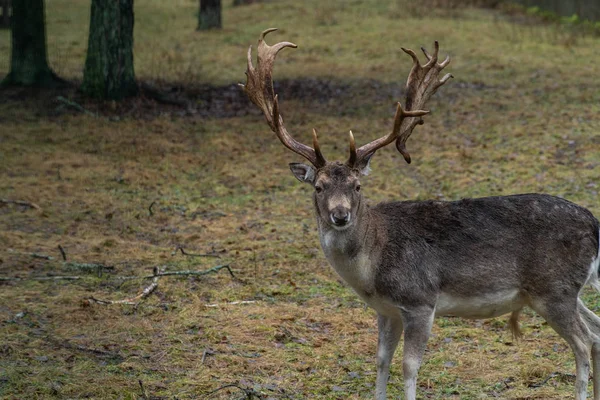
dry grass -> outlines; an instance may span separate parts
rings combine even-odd
[[[296,158],[282,148],[257,114],[217,119],[184,116],[170,108],[146,118],[97,118],[76,114],[50,113],[15,98],[0,104],[0,197],[36,202],[42,211],[9,204],[0,207],[0,275],[7,276],[82,275],[79,281],[24,281],[0,283],[0,398],[141,398],[140,379],[149,395],[162,398],[199,398],[231,382],[272,398],[369,399],[374,388],[376,331],[374,315],[336,278],[319,249],[308,186],[299,185],[286,168]],[[568,48],[559,43],[538,40],[536,26],[520,31],[488,11],[465,9],[419,17],[402,15],[402,1],[275,1],[225,9],[225,28],[222,32],[195,33],[197,1],[136,1],[136,73],[139,78],[152,81],[226,84],[243,80],[245,50],[263,28],[277,25],[283,29],[271,38],[298,42],[300,49],[282,54],[275,79],[318,77],[334,85],[350,85],[350,93],[329,99],[283,98],[283,111],[290,129],[305,141],[313,125],[322,133],[323,146],[329,157],[344,157],[345,133],[350,128],[361,143],[389,129],[395,97],[389,94],[411,65],[398,47],[428,45],[436,38],[454,60],[449,68],[456,77],[431,102],[433,113],[408,143],[414,162],[408,167],[393,149],[381,150],[363,187],[372,203],[387,199],[456,198],[538,191],[564,196],[598,213],[600,102],[598,39],[584,38]],[[419,395],[424,398],[572,399],[574,362],[568,346],[536,315],[527,312],[522,318],[525,337],[521,344],[513,344],[504,320],[472,321],[444,318],[437,320],[420,375]],[[54,69],[69,79],[80,80],[85,52],[89,3],[70,0],[47,2],[49,56]],[[155,265],[166,265],[169,270],[203,269],[229,262],[239,279],[233,280],[225,271],[201,277],[161,278],[157,291],[138,307],[94,305],[82,300],[90,296],[111,299],[127,298],[141,291],[149,282],[118,277],[147,275]],[[66,268],[56,246],[65,247],[70,262],[101,262],[115,267],[100,276]],[[0,31],[0,74],[8,69],[8,33]],[[396,359],[390,384],[391,397],[402,392],[401,365]],[[219,252],[221,259],[187,257],[173,251],[179,244],[191,253]],[[238,388],[220,390],[208,398],[237,399],[244,395]],[[587,303],[595,310],[600,306],[599,297],[586,291]],[[33,253],[51,255],[53,260],[34,258]],[[226,305],[243,299],[256,302],[242,305]]]

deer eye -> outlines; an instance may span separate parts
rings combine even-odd
[[[324,189],[320,186],[315,186],[315,189],[316,193],[321,193],[323,190]]]
[[[361,188],[361,185],[357,185],[355,188],[355,190],[356,192],[360,192]]]

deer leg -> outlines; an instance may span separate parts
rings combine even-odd
[[[389,377],[389,368],[395,351],[400,339],[403,329],[402,320],[399,318],[393,318],[378,314],[378,330],[377,363],[376,400],[385,400],[387,385]]]
[[[402,316],[404,327],[403,367],[405,396],[406,400],[416,400],[417,374],[420,367],[433,322],[434,316],[434,309],[425,306],[417,309],[403,310]]]
[[[594,400],[600,400],[600,318],[585,306],[579,298],[578,303],[578,307],[579,313],[590,331],[593,343],[592,348],[593,385],[594,395]]]
[[[544,317],[550,326],[562,337],[566,340],[572,349],[575,357],[576,367],[576,381],[575,385],[576,393],[576,400],[586,400],[587,394],[587,387],[590,369],[589,359],[592,346],[592,336],[588,327],[580,315],[581,308],[578,304],[579,300],[575,297],[572,301],[567,294],[563,298],[539,301],[534,301],[532,307],[537,312]],[[573,308],[577,308],[576,312]]]

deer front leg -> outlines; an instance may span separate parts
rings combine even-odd
[[[431,330],[434,317],[434,307],[423,306],[422,307],[403,310],[402,316],[404,328],[403,372],[404,374],[405,396],[406,400],[416,400],[417,375]]]
[[[389,368],[395,351],[400,339],[403,329],[402,320],[399,318],[393,318],[378,314],[378,335],[377,360],[376,400],[386,400],[386,390],[389,377]]]

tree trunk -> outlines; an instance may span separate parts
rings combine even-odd
[[[233,6],[245,5],[254,3],[256,1],[254,0],[234,0],[233,2]]]
[[[12,44],[10,73],[2,80],[2,86],[16,85],[22,86],[54,87],[65,83],[50,70],[47,60],[44,4],[44,0],[14,0],[12,6],[11,28]]]
[[[0,0],[0,8],[2,11],[2,17],[0,20],[0,29],[5,28],[10,28],[10,15],[11,1],[9,0]]]
[[[200,0],[200,9],[198,23],[198,30],[219,29],[222,27],[221,9],[221,0]]]
[[[92,97],[104,99],[119,100],[127,97],[137,95],[138,87],[135,80],[133,61],[133,29],[134,23],[133,0],[92,0],[87,54],[86,58],[83,83],[81,88],[84,93]]]

